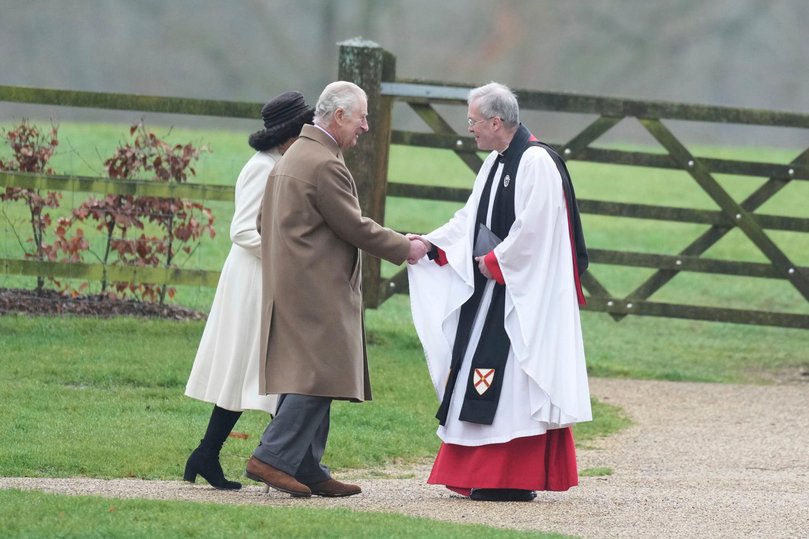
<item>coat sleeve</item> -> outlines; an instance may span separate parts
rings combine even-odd
[[[233,243],[243,248],[257,258],[261,258],[261,240],[257,222],[266,183],[274,162],[269,160],[251,159],[245,166],[239,176],[235,196],[235,209],[230,228],[230,238]]]
[[[375,256],[396,264],[404,262],[409,253],[409,240],[403,235],[380,225],[373,220],[362,215],[353,179],[344,164],[337,160],[330,160],[325,163],[317,184],[317,205],[328,226],[344,241]]]

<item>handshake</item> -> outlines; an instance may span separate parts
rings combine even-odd
[[[409,233],[405,235],[410,241],[410,248],[407,260],[408,264],[415,264],[431,250],[432,246],[428,240],[418,235]]]
[[[478,269],[486,279],[495,279],[492,271],[486,263],[486,254],[492,251],[501,240],[482,224],[479,236],[479,241],[476,245],[476,250],[474,260]],[[410,248],[407,260],[408,264],[415,264],[432,249],[432,245],[430,241],[420,235],[409,233],[405,235],[410,241]]]

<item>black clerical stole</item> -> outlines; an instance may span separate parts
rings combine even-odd
[[[460,420],[491,425],[497,408],[510,344],[504,325],[505,286],[494,282],[493,296],[484,323],[483,330],[473,357],[460,416]],[[477,239],[480,223],[487,225],[490,199],[493,193],[494,197],[489,228],[501,239],[506,237],[515,219],[514,200],[516,169],[530,133],[521,125],[509,148],[495,159],[484,186],[477,208],[474,243]],[[462,307],[455,339],[448,381],[443,400],[436,416],[441,424],[445,424],[460,367],[467,350],[472,329],[488,279],[475,269],[475,288],[473,294]],[[497,172],[502,161],[503,165],[498,178]],[[477,264],[473,259],[468,263]]]

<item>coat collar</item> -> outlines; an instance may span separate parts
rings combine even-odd
[[[342,153],[336,142],[326,133],[313,125],[307,124],[303,126],[300,136],[304,138],[309,138],[319,143],[328,149],[335,156],[342,161],[343,159]]]

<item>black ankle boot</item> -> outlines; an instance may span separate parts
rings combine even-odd
[[[229,434],[241,415],[241,412],[228,410],[214,406],[204,437],[200,442],[199,447],[192,452],[186,464],[184,475],[184,480],[195,483],[196,475],[200,475],[208,481],[214,488],[228,490],[236,490],[241,488],[241,483],[226,480],[219,462],[219,455],[223,445]]]
[[[224,474],[218,459],[218,455],[213,456],[201,445],[193,451],[187,461],[184,473],[183,480],[193,483],[195,482],[197,475],[201,475],[210,485],[217,489],[226,490],[237,490],[241,488],[241,483],[227,480],[224,476]]]

